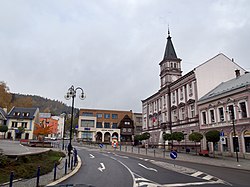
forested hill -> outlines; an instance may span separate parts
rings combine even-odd
[[[68,106],[62,102],[57,100],[53,100],[39,96],[33,95],[28,95],[12,93],[12,102],[15,103],[15,106],[22,107],[34,107],[39,108],[40,112],[47,112],[52,114],[53,115],[59,115],[63,113],[64,112],[69,113],[67,114],[71,113],[71,108],[72,107]],[[74,109],[77,110],[74,112],[78,113],[78,109]]]

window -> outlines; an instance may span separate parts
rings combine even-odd
[[[237,149],[237,152],[239,152],[239,144],[238,137],[233,137],[233,149],[235,153]]]
[[[215,121],[214,110],[210,110],[210,119],[213,124]]]
[[[218,142],[214,142],[214,151],[218,151]]]
[[[223,148],[223,152],[227,152],[228,150],[228,140],[225,136],[225,144],[221,144],[223,145],[222,148]]]
[[[247,153],[250,153],[250,136],[246,137],[244,137],[245,145],[245,149]]]
[[[102,118],[102,113],[97,113],[96,116],[98,118]]]
[[[174,64],[174,68],[177,68],[177,66],[175,62]]]
[[[112,119],[117,119],[118,117],[118,115],[116,114],[112,114]]]
[[[90,127],[94,127],[94,120],[81,120],[81,127],[88,127],[86,128]]]
[[[27,128],[27,122],[22,122],[22,126],[23,128]]]
[[[180,91],[180,100],[183,100],[183,88],[181,88]]]
[[[181,120],[184,120],[185,118],[185,110],[183,106],[180,110],[180,113],[181,117],[180,115]]]
[[[28,117],[29,115],[29,113],[28,112],[24,112],[23,115],[24,117]]]
[[[110,117],[110,114],[104,114],[104,118],[107,119],[111,118]]]
[[[206,113],[204,110],[202,113],[203,124],[207,124]]]
[[[118,128],[118,124],[117,123],[113,123],[112,126],[113,129],[117,129]]]
[[[86,116],[93,116],[93,113],[91,112],[83,112],[83,114],[81,115]]]
[[[12,127],[17,127],[17,124],[19,123],[15,122],[12,122]]]
[[[173,92],[172,95],[172,102],[175,103],[175,92]]]
[[[16,116],[20,116],[20,112],[14,112],[14,114],[12,115]]]
[[[173,110],[173,120],[172,118],[173,122],[175,122],[177,121],[177,114],[176,110]]]
[[[102,128],[102,122],[97,122],[96,124],[96,128]]]
[[[191,118],[195,117],[195,109],[193,104],[189,106],[191,107],[190,108]]]
[[[128,129],[124,128],[123,127],[122,132],[126,132],[127,130]]]
[[[240,102],[239,105],[240,105],[240,109],[242,118],[247,118],[247,115],[246,106],[245,102]]]
[[[219,113],[220,122],[223,122],[224,120],[224,112],[223,107],[221,107],[218,109]]]
[[[131,128],[129,128],[126,130],[130,133],[132,131]]]
[[[110,123],[109,122],[105,122],[104,124],[104,128],[110,128]]]
[[[189,95],[192,95],[193,93],[192,83],[190,83],[189,86]]]
[[[229,105],[228,107],[229,115],[230,118],[228,119],[233,120],[235,119],[234,109],[234,106],[233,105]]]
[[[136,122],[138,123],[142,123],[142,117],[136,117]]]
[[[130,122],[124,122],[125,125],[130,125]]]

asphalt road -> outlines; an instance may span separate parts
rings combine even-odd
[[[113,152],[99,151],[99,149],[93,149],[82,147],[77,147],[79,156],[81,157],[83,164],[81,168],[77,174],[60,184],[87,184],[90,186],[103,187],[108,186],[121,187],[148,186],[152,187],[161,186],[165,187],[172,186],[203,186],[201,187],[210,186],[214,187],[231,186],[248,186],[248,177],[250,176],[250,172],[241,170],[224,168],[220,167],[205,165],[194,163],[182,162],[174,160],[174,161],[159,158],[155,158],[139,155],[133,156],[129,154],[118,152]]]

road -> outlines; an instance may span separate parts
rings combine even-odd
[[[250,176],[250,172],[248,171],[218,167],[214,166],[204,165],[196,163],[180,162],[176,160],[173,161],[159,158],[155,158],[139,155],[133,156],[129,154],[118,152],[101,151],[96,148],[77,147],[79,156],[81,157],[83,164],[81,168],[77,174],[60,184],[87,184],[91,186],[102,187],[118,187],[148,186],[152,187],[161,186],[165,187],[172,186],[200,186],[205,187],[210,186],[214,187],[231,186],[249,186],[248,177]]]

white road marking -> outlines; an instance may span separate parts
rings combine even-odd
[[[209,180],[213,178],[213,176],[209,175],[206,176],[201,179]]]
[[[149,168],[139,163],[137,164],[144,168],[148,170],[151,170],[157,172],[157,170],[153,168]]]
[[[204,173],[202,172],[198,171],[194,173],[190,176],[196,177]]]
[[[91,159],[95,158],[95,156],[91,154],[89,154]]]
[[[98,171],[99,169],[102,173],[104,169],[105,171],[105,167],[103,163],[100,163],[101,167],[98,168]]]
[[[112,153],[116,156],[122,158],[126,158],[127,159],[129,157],[125,156],[117,155],[116,153]]]
[[[186,183],[181,183],[171,184],[161,185],[161,187],[174,187],[189,186],[198,186],[208,184],[217,184],[220,182],[213,181],[211,182],[200,182]]]

